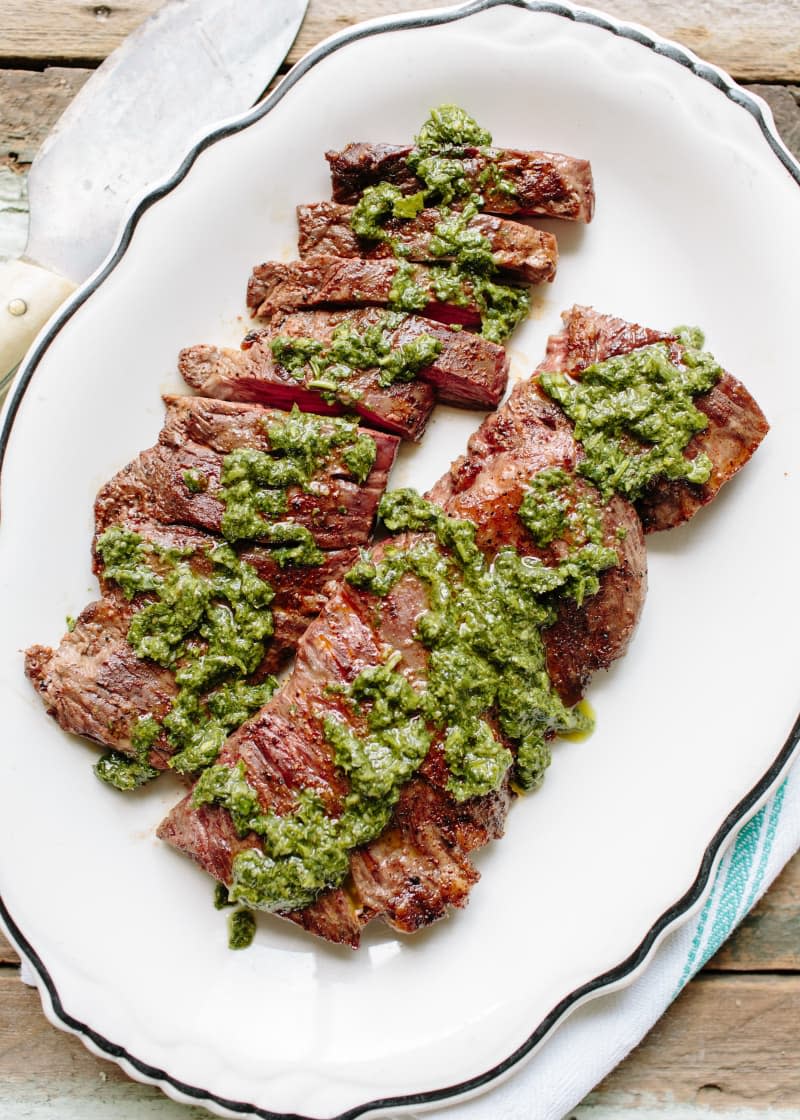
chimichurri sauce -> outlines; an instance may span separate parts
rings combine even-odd
[[[296,406],[280,420],[266,419],[265,424],[270,444],[269,452],[246,447],[233,450],[223,461],[219,498],[226,505],[220,528],[229,542],[255,538],[270,546],[278,564],[315,565],[322,563],[323,557],[309,529],[282,517],[288,507],[288,487],[307,488],[318,473],[338,454],[357,482],[364,483],[372,468],[378,451],[373,436],[359,432],[357,421],[345,418],[326,418],[302,412]]]
[[[348,872],[350,851],[378,836],[388,824],[402,788],[420,767],[433,743],[440,744],[449,774],[447,789],[458,802],[497,790],[510,771],[517,789],[536,788],[550,760],[549,739],[556,733],[570,734],[587,730],[591,723],[583,708],[566,708],[549,682],[541,630],[555,620],[559,595],[580,599],[590,592],[588,580],[617,562],[617,554],[596,541],[598,511],[590,502],[585,509],[571,508],[570,480],[562,471],[532,484],[529,493],[563,507],[545,534],[568,530],[575,538],[562,562],[553,567],[504,547],[491,561],[477,548],[473,522],[453,519],[409,489],[385,495],[379,512],[389,532],[421,533],[410,546],[388,545],[378,562],[366,554],[348,573],[348,582],[383,599],[406,573],[412,575],[426,587],[428,608],[418,619],[416,637],[429,653],[425,684],[412,683],[403,671],[400,651],[363,670],[348,687],[338,690],[342,701],[364,725],[360,731],[335,710],[322,716],[322,731],[350,785],[339,814],[330,812],[320,791],[300,790],[294,811],[282,816],[262,810],[258,794],[248,781],[244,763],[210,766],[199,778],[192,797],[194,806],[216,803],[227,808],[240,835],[255,834],[262,844],[235,855],[229,897],[257,909],[284,911],[306,907],[325,889],[339,884]]]
[[[712,356],[703,350],[703,334],[696,328],[676,328],[676,334],[683,347],[680,361],[674,361],[667,343],[658,343],[588,366],[576,380],[564,373],[543,372],[539,380],[543,389],[573,421],[575,438],[581,443],[585,456],[577,470],[596,485],[605,500],[615,491],[635,502],[656,477],[702,484],[708,481],[713,466],[703,451],[688,459],[683,453],[693,436],[707,428],[708,418],[694,405],[695,396],[710,391],[724,372]]]
[[[132,617],[126,638],[137,656],[174,671],[178,692],[161,723],[150,714],[140,718],[129,733],[135,759],[110,751],[95,767],[99,777],[120,789],[132,789],[159,774],[148,762],[152,749],[163,736],[173,753],[168,765],[180,772],[195,771],[214,760],[228,734],[268,701],[277,684],[271,676],[256,684],[246,682],[262,661],[274,626],[270,606],[274,593],[250,565],[244,562],[224,543],[208,550],[201,565],[191,566],[192,552],[164,549],[117,525],[106,530],[96,543],[106,579],[116,582],[128,599],[145,592],[150,599]]]
[[[278,335],[269,344],[275,360],[292,375],[320,393],[330,404],[337,399],[349,404],[353,399],[353,391],[346,386],[358,371],[376,369],[381,387],[413,381],[420,370],[432,364],[443,349],[443,342],[430,334],[424,334],[392,349],[392,336],[406,318],[402,313],[387,312],[376,321],[359,330],[348,322],[341,323],[333,331],[330,344],[326,346],[309,338]],[[364,481],[374,460],[374,452],[366,470],[361,469],[359,481]]]
[[[491,135],[456,105],[444,105],[433,110],[418,134],[407,162],[424,187],[413,195],[404,195],[395,185],[385,182],[366,188],[352,212],[351,227],[359,238],[389,243],[400,260],[408,253],[401,237],[390,234],[385,225],[391,220],[412,220],[423,208],[436,206],[442,215],[428,241],[427,251],[433,258],[446,258],[449,264],[430,266],[431,288],[418,284],[413,268],[404,261],[398,271],[388,300],[393,308],[408,312],[422,311],[431,301],[431,290],[439,301],[463,305],[474,299],[481,312],[481,333],[491,341],[502,343],[530,310],[530,293],[526,287],[502,282],[490,241],[471,223],[484,205],[484,197],[467,178],[464,160],[477,149],[488,161],[481,173],[479,185],[495,194],[514,195],[514,186],[504,178],[501,167],[490,159]]]

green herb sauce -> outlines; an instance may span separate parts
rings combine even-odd
[[[699,329],[679,328],[676,332],[685,349],[680,366],[671,360],[667,344],[659,343],[587,367],[576,381],[561,372],[540,374],[543,390],[558,403],[574,423],[575,438],[581,443],[586,456],[577,469],[597,486],[605,500],[615,491],[632,501],[638,499],[656,477],[702,484],[709,480],[713,464],[703,452],[688,460],[682,453],[693,436],[707,427],[707,418],[694,404],[692,398],[713,388],[723,371],[712,356],[702,350],[703,337]]]
[[[211,766],[202,773],[193,792],[193,805],[218,804],[227,808],[240,835],[255,834],[263,843],[234,856],[230,897],[258,909],[291,910],[309,905],[322,890],[339,884],[348,872],[350,851],[378,836],[388,824],[402,788],[423,762],[434,740],[440,740],[449,772],[447,789],[460,801],[497,790],[512,765],[517,787],[530,790],[540,783],[550,759],[549,740],[553,733],[572,734],[589,730],[592,720],[581,707],[567,709],[552,688],[547,674],[541,630],[555,620],[558,594],[577,594],[574,548],[563,563],[550,568],[509,548],[501,550],[490,564],[476,545],[474,523],[450,518],[411,490],[400,490],[384,496],[380,514],[390,532],[425,532],[411,548],[387,547],[379,563],[364,556],[346,576],[353,585],[384,597],[405,573],[412,573],[428,586],[429,609],[418,619],[416,638],[430,651],[425,687],[415,687],[400,670],[401,654],[395,651],[384,663],[364,669],[348,687],[335,690],[367,726],[358,733],[343,716],[333,712],[323,716],[323,732],[350,787],[339,815],[331,816],[320,793],[310,788],[299,792],[294,810],[282,816],[262,811],[258,793],[248,781],[244,763]],[[547,499],[563,507],[558,514],[566,527],[569,522],[569,479],[560,472],[537,485]],[[616,553],[588,541],[597,572],[617,562]],[[582,514],[578,534],[594,533],[594,509]],[[500,732],[515,745],[513,754],[485,716],[491,712]]]
[[[273,627],[270,605],[274,595],[271,587],[226,544],[208,550],[211,574],[197,574],[188,562],[192,552],[164,549],[117,525],[100,536],[96,549],[103,562],[105,578],[116,582],[129,600],[143,592],[152,597],[131,619],[127,637],[136,655],[173,671],[179,689],[171,708],[160,724],[152,715],[140,718],[130,734],[135,760],[111,751],[96,766],[97,775],[121,789],[135,788],[159,773],[148,764],[149,753],[159,736],[164,732],[174,752],[169,765],[181,772],[191,772],[213,762],[228,734],[268,701],[277,684],[272,676],[254,685],[245,681],[261,664]]]
[[[603,544],[602,507],[598,499],[586,494],[579,496],[573,478],[561,468],[548,468],[537,473],[531,481],[522,501],[518,515],[538,546],[545,547],[557,539],[565,540],[570,546],[567,558],[561,563],[566,577],[562,592],[574,598],[579,605],[599,590],[599,573],[619,563],[617,553]]]
[[[288,488],[293,485],[308,489],[315,475],[338,453],[358,483],[365,481],[375,461],[376,445],[372,437],[358,431],[357,422],[343,418],[325,418],[301,412],[296,405],[284,419],[265,423],[271,446],[268,452],[250,448],[239,448],[228,454],[223,461],[219,497],[225,506],[220,528],[227,540],[257,539],[271,546],[278,565],[314,565],[322,563],[324,558],[308,529],[290,520],[278,520],[288,509]]]
[[[431,268],[430,285],[419,283],[418,272],[406,260],[400,263],[388,298],[391,307],[408,312],[422,311],[431,300],[431,291],[439,301],[463,306],[474,300],[480,309],[483,337],[501,344],[530,310],[530,293],[526,287],[499,283],[499,270],[488,239],[470,224],[485,202],[465,178],[463,159],[466,148],[484,148],[491,143],[491,135],[457,106],[445,105],[433,110],[416,138],[414,148],[407,161],[424,185],[424,190],[405,197],[395,185],[385,182],[366,188],[351,215],[351,229],[364,240],[389,242],[399,258],[407,253],[401,238],[392,237],[384,226],[390,219],[413,218],[423,207],[437,205],[442,213],[426,248],[432,257],[446,257],[453,263]],[[495,193],[514,194],[514,186],[504,179],[498,165],[489,162],[480,175],[481,185],[489,185]],[[461,209],[448,209],[455,201]]]
[[[228,919],[228,944],[230,949],[239,950],[247,948],[251,945],[256,933],[256,924],[255,917],[252,912],[246,909],[237,909],[231,913]]]
[[[377,369],[379,384],[383,387],[414,380],[419,371],[432,363],[443,348],[442,341],[429,334],[424,334],[393,350],[391,344],[392,335],[406,317],[402,314],[389,312],[362,330],[358,330],[348,322],[341,323],[334,330],[328,347],[310,339],[279,336],[270,343],[275,360],[300,380],[305,380],[310,369],[312,376],[308,383],[309,388],[316,388],[330,402],[341,397],[340,388],[360,370]],[[372,459],[366,469],[353,472],[360,482],[365,480],[374,461],[374,442],[368,437],[361,437],[361,450],[357,455],[365,455],[368,439],[373,445]],[[348,447],[343,456],[347,464],[359,461]]]

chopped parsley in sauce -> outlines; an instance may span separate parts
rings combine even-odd
[[[615,491],[632,501],[640,498],[649,484],[657,477],[699,484],[709,481],[713,464],[703,451],[688,459],[683,453],[693,436],[707,428],[707,416],[694,405],[694,397],[710,390],[724,372],[712,356],[703,350],[703,334],[696,328],[679,328],[676,333],[683,350],[679,362],[673,361],[668,344],[660,342],[590,365],[573,378],[562,372],[543,372],[539,378],[543,389],[573,421],[575,438],[581,443],[585,456],[577,470],[597,486],[605,500]]]
[[[437,300],[462,305],[474,300],[481,312],[481,333],[491,341],[502,343],[530,310],[530,293],[526,287],[499,282],[500,272],[488,239],[470,223],[483,207],[484,198],[466,178],[464,158],[477,149],[487,159],[492,136],[458,106],[445,105],[433,110],[421,128],[407,162],[424,186],[422,190],[406,196],[393,184],[384,182],[366,188],[352,211],[351,227],[359,238],[390,243],[400,262],[390,293],[389,306],[407,312],[423,311],[431,301],[431,291]],[[400,237],[392,236],[385,226],[392,219],[413,219],[424,207],[438,206],[441,216],[426,247],[432,257],[448,259],[449,265],[431,265],[429,284],[420,283],[416,269],[401,259],[408,253]],[[514,194],[514,186],[503,177],[500,165],[490,160],[479,175],[480,185],[500,194]]]
[[[323,557],[308,529],[291,520],[281,520],[288,507],[288,487],[308,488],[316,474],[337,454],[358,483],[364,483],[372,468],[377,452],[374,437],[359,432],[357,422],[346,418],[327,418],[301,412],[296,405],[282,419],[265,421],[270,443],[269,452],[247,447],[235,449],[223,461],[219,498],[226,505],[220,528],[227,540],[256,539],[270,546],[278,564],[315,565],[322,563]]]
[[[405,315],[395,312],[387,312],[376,321],[359,330],[346,320],[336,327],[327,346],[306,337],[278,336],[270,342],[272,354],[279,364],[299,380],[305,380],[310,370],[311,378],[306,381],[307,386],[320,392],[330,402],[340,398],[342,386],[359,371],[374,369],[378,371],[378,382],[383,387],[414,380],[420,370],[432,364],[443,348],[442,341],[430,334],[424,334],[392,349],[392,335],[403,323]],[[345,399],[352,400],[352,393],[345,388]]]
[[[131,789],[157,776],[158,770],[149,765],[150,752],[163,734],[173,752],[169,765],[180,772],[190,772],[212,763],[228,734],[268,701],[277,684],[271,676],[256,684],[246,682],[262,662],[273,627],[271,610],[272,588],[225,543],[210,549],[195,568],[190,563],[191,551],[164,549],[117,525],[106,530],[96,543],[106,579],[116,582],[128,599],[145,592],[151,597],[132,617],[126,638],[137,656],[174,671],[178,691],[166,716],[159,722],[151,714],[140,718],[129,733],[134,759],[112,750],[95,767],[99,777],[120,789]]]
[[[595,533],[594,509],[583,512],[574,531],[581,544],[553,567],[504,547],[490,562],[476,545],[474,523],[450,518],[411,490],[401,490],[385,495],[379,512],[391,533],[411,531],[420,534],[411,545],[387,545],[378,562],[365,555],[348,573],[348,582],[383,599],[407,573],[426,588],[428,607],[418,619],[415,637],[429,651],[426,680],[415,683],[402,670],[402,654],[396,650],[384,662],[364,668],[348,686],[335,689],[346,711],[333,709],[321,716],[322,732],[350,786],[338,813],[330,813],[321,792],[310,788],[299,791],[294,811],[283,815],[263,811],[256,789],[249,783],[244,762],[211,766],[202,773],[193,791],[193,805],[220,804],[228,810],[240,835],[256,834],[262,845],[241,851],[233,858],[230,898],[258,909],[285,911],[308,906],[323,890],[341,883],[349,869],[349,852],[380,835],[389,822],[403,787],[420,767],[434,743],[440,744],[449,775],[446,788],[458,802],[497,790],[510,772],[517,789],[536,788],[550,760],[549,741],[553,735],[585,732],[592,724],[583,707],[566,708],[549,682],[541,630],[554,623],[559,595],[587,595],[587,583],[576,580],[576,564],[598,573],[618,562],[615,552],[587,539]],[[538,486],[542,492],[566,495],[560,517],[569,525],[569,480],[558,473]],[[345,715],[348,705],[356,725]],[[588,548],[580,563],[575,556]]]

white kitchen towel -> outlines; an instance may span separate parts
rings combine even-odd
[[[469,1101],[424,1110],[424,1115],[456,1120],[561,1120],[637,1045],[689,980],[717,950],[800,847],[800,762],[770,798],[731,840],[697,912],[663,940],[640,977],[623,989],[593,999],[576,1010],[510,1078]],[[33,984],[32,970],[23,960],[21,975],[26,983]],[[406,1120],[423,1112],[402,1113]]]

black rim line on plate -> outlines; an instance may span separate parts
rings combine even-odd
[[[654,38],[641,28],[613,20],[595,11],[573,8],[546,0],[476,0],[468,4],[436,13],[389,17],[372,25],[344,31],[329,42],[313,49],[287,74],[273,93],[235,123],[213,130],[194,146],[172,177],[141,200],[128,219],[113,256],[83,292],[60,314],[36,347],[9,403],[0,438],[0,471],[7,451],[13,421],[39,362],[60,330],[114,269],[127,250],[139,220],[147,210],[181,183],[199,155],[218,141],[242,131],[268,114],[307,71],[336,51],[358,40],[389,32],[437,26],[461,20],[482,11],[504,6],[553,15],[590,25],[635,42],[680,65],[707,82],[753,116],[773,153],[800,187],[800,165],[789,155],[767,120],[758,101],[724,73],[673,42]],[[372,1100],[339,1113],[329,1120],[353,1120],[369,1112],[441,1102],[481,1089],[505,1074],[536,1048],[567,1013],[589,996],[620,983],[642,966],[662,935],[701,899],[722,846],[734,830],[766,795],[788,765],[800,739],[800,715],[786,741],[764,776],[729,813],[706,848],[697,876],[686,893],[657,919],[635,950],[624,961],[569,993],[548,1013],[523,1044],[508,1057],[480,1075],[441,1089]],[[111,1059],[125,1063],[162,1088],[167,1085],[192,1100],[209,1102],[234,1114],[255,1116],[263,1120],[319,1120],[304,1114],[276,1112],[243,1102],[228,1100],[206,1090],[185,1083],[139,1059],[66,1012],[46,966],[16,924],[0,894],[0,915],[13,941],[37,973],[49,997],[53,1013],[60,1023]]]

